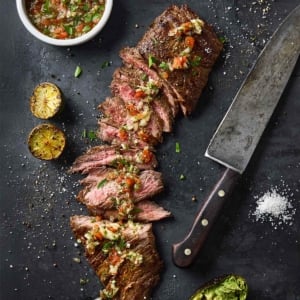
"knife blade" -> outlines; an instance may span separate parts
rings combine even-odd
[[[254,151],[283,92],[299,57],[300,49],[300,4],[287,17],[274,33],[260,54],[255,64],[246,78],[213,136],[206,151],[205,156],[225,166],[225,171],[206,199],[201,204],[190,230],[183,240],[173,245],[173,262],[180,267],[186,267],[192,264],[204,244],[207,237],[226,200],[230,197],[231,192],[247,166]]]

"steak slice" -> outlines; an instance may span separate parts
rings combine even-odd
[[[137,69],[141,70],[143,72],[153,80],[161,83],[163,92],[166,96],[169,104],[172,110],[172,115],[175,117],[177,114],[179,108],[178,105],[178,101],[184,101],[181,99],[179,93],[178,95],[174,93],[174,90],[170,84],[165,80],[160,77],[155,70],[150,68],[145,60],[137,48],[129,47],[124,47],[120,52],[120,56],[125,64]]]
[[[125,104],[123,100],[119,97],[115,97],[111,98],[108,98],[98,106],[99,110],[104,114],[105,118],[109,123],[115,127],[121,128],[125,128],[129,131],[137,132],[142,129],[147,131],[151,136],[152,138],[157,140],[158,142],[162,142],[162,133],[163,129],[162,120],[154,113],[150,104],[146,103],[139,103],[143,105],[139,107],[131,105]]]
[[[99,293],[102,300],[108,299],[117,300],[135,300],[148,299],[151,295],[152,290],[159,280],[159,275],[162,268],[162,263],[156,249],[155,238],[152,232],[152,227],[151,223],[143,224],[131,222],[123,223],[122,224],[103,220],[98,220],[94,217],[82,216],[72,216],[70,219],[70,224],[76,238],[84,246],[87,259],[97,274],[101,282],[106,287]]]
[[[70,173],[80,172],[85,174],[90,170],[96,167],[105,166],[110,166],[119,167],[120,164],[132,164],[141,170],[146,169],[154,169],[157,165],[157,161],[154,153],[150,151],[147,147],[143,149],[135,148],[123,148],[117,145],[101,145],[99,146],[95,146],[89,149],[82,155],[77,158],[70,169]]]
[[[180,6],[172,5],[156,18],[137,46],[138,51],[143,57],[145,61],[152,61],[152,68],[156,70],[158,74],[163,74],[167,71],[168,77],[166,79],[172,87],[180,102],[181,108],[184,114],[188,114],[192,112],[198,101],[203,89],[207,82],[209,74],[223,47],[223,45],[215,33],[212,27],[202,20],[192,11],[185,5]]]
[[[151,197],[163,190],[162,176],[161,173],[151,170],[144,170],[139,174],[109,168],[97,168],[90,171],[87,177],[80,182],[86,187],[78,193],[77,199],[81,202],[85,204],[90,211],[95,211],[98,209],[107,209],[116,208],[124,214],[128,214],[132,211],[134,203]]]
[[[151,149],[159,142],[151,136],[149,132],[145,128],[141,129],[137,132],[131,131],[133,130],[128,130],[124,127],[119,128],[111,124],[110,120],[106,118],[101,118],[98,123],[99,127],[98,132],[98,136],[102,141],[110,143],[113,145],[118,145],[127,147],[131,147],[143,149],[147,147]]]
[[[130,215],[124,215],[119,213],[117,209],[113,209],[105,210],[96,208],[91,210],[91,214],[95,216],[99,216],[104,219],[112,221],[124,220],[128,219],[137,221],[142,222],[151,222],[158,221],[171,216],[171,213],[152,201],[147,200],[143,200],[143,201],[136,203]]]
[[[123,99],[125,103],[129,105],[134,107],[139,106],[141,102],[146,101],[150,102],[153,110],[162,121],[163,127],[163,132],[171,132],[173,120],[173,114],[171,108],[165,95],[161,90],[161,86],[160,82],[155,82],[155,87],[151,89],[152,80],[141,70],[134,68],[131,66],[123,66],[115,71],[113,75],[113,79],[111,85],[111,89],[113,94]],[[151,93],[152,91],[152,95],[147,95]]]

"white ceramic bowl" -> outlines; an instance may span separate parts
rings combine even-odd
[[[27,14],[25,4],[25,0],[16,0],[16,4],[18,13],[21,20],[26,29],[34,36],[40,40],[44,42],[52,45],[61,46],[72,46],[84,43],[96,36],[104,27],[108,20],[110,16],[113,4],[113,0],[106,0],[105,9],[102,17],[98,23],[88,32],[79,37],[71,39],[58,39],[52,38],[40,32],[31,22]]]

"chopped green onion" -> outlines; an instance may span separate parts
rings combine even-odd
[[[185,175],[181,174],[179,178],[181,180],[185,180],[186,179]]]
[[[226,38],[224,37],[219,37],[220,42],[222,42],[224,44],[226,42]]]
[[[97,137],[97,136],[95,132],[91,130],[90,130],[87,135],[88,135],[88,138],[92,141],[98,138]]]
[[[82,72],[82,70],[80,66],[77,66],[74,73],[74,77],[78,78],[81,74]]]
[[[149,55],[148,60],[148,65],[150,69],[154,64],[156,64],[158,62],[156,58],[151,55]]]
[[[175,147],[175,151],[176,153],[180,153],[181,151],[180,144],[177,142],[176,141]]]
[[[83,32],[87,32],[91,30],[91,27],[89,25],[85,25],[87,26],[84,26],[82,30]]]
[[[85,128],[82,133],[82,138],[86,138],[87,136],[87,131]]]
[[[97,187],[98,189],[103,187],[108,181],[106,178],[102,180],[98,183]]]
[[[169,69],[169,64],[166,62],[161,62],[159,66],[160,68],[166,71],[170,70]]]
[[[103,69],[110,66],[112,64],[108,61],[106,61],[102,63],[101,68]]]
[[[192,67],[196,67],[199,66],[202,59],[203,58],[199,56],[195,56],[193,60],[191,61],[190,62],[190,63]]]

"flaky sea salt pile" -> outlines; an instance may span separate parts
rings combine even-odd
[[[272,188],[260,197],[254,197],[257,199],[256,204],[256,210],[251,214],[255,217],[256,221],[265,222],[270,222],[275,229],[279,226],[285,224],[292,225],[293,221],[293,216],[296,210],[293,207],[286,193],[280,192],[274,188]]]

